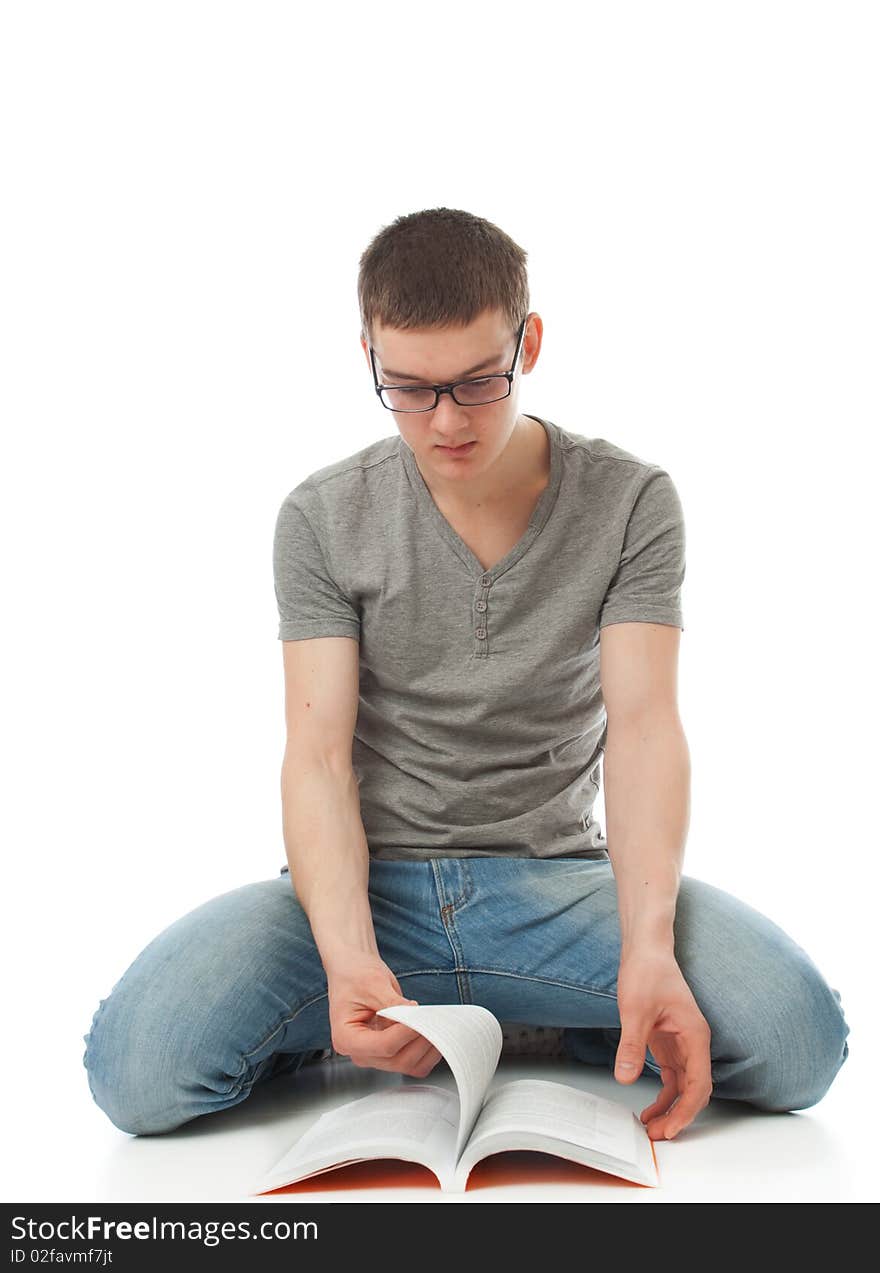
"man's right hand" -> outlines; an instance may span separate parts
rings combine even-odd
[[[381,959],[362,957],[353,966],[328,970],[328,996],[332,1046],[339,1055],[348,1056],[356,1066],[392,1071],[424,1079],[441,1059],[441,1053],[421,1035],[407,1026],[375,1015],[380,1008],[418,1002],[404,997],[394,974]]]

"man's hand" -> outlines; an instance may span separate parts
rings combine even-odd
[[[619,966],[617,995],[621,1024],[621,1037],[616,1054],[615,1079],[627,1084],[638,1078],[643,1068],[648,1046],[661,1069],[662,1090],[657,1100],[640,1114],[652,1140],[671,1139],[708,1104],[712,1091],[710,1042],[711,1032],[672,953],[648,948],[624,954]]]
[[[418,1002],[404,997],[396,977],[383,961],[360,956],[356,964],[327,970],[329,1009],[332,1045],[339,1055],[348,1056],[356,1066],[393,1071],[421,1078],[426,1077],[441,1058],[440,1052],[421,1035],[403,1024],[375,1016],[380,1008]]]

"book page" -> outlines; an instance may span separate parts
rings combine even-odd
[[[464,1156],[468,1168],[488,1154],[508,1149],[537,1149],[573,1159],[648,1184],[657,1184],[656,1164],[646,1128],[629,1108],[566,1084],[542,1080],[519,1080],[501,1084],[487,1096],[474,1128]],[[566,1153],[566,1147],[577,1147],[588,1152],[581,1154]]]
[[[275,1189],[329,1169],[369,1158],[395,1158],[422,1163],[435,1172],[442,1184],[448,1180],[455,1160],[454,1146],[460,1119],[457,1095],[437,1086],[410,1084],[393,1090],[384,1090],[345,1104],[323,1114],[302,1134],[294,1145],[267,1173],[256,1192]]]
[[[456,1163],[471,1133],[501,1054],[503,1035],[500,1023],[490,1011],[479,1005],[467,1004],[445,1005],[398,1005],[381,1009],[376,1014],[401,1022],[425,1037],[436,1047],[449,1065],[458,1087],[460,1120],[454,1155]]]

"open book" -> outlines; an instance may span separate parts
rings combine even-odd
[[[403,1074],[401,1088],[386,1089],[345,1104],[320,1116],[266,1175],[254,1193],[261,1194],[353,1162],[389,1158],[421,1163],[434,1173],[444,1191],[464,1192],[472,1166],[492,1154],[521,1149],[546,1152],[646,1186],[659,1186],[656,1156],[646,1128],[631,1109],[567,1084],[542,1080],[505,1081],[489,1089],[504,1042],[501,1027],[495,1016],[481,1005],[399,1005],[381,1009],[377,1014],[402,1023],[428,1039],[449,1063],[458,1091],[413,1081]]]

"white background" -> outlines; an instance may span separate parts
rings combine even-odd
[[[835,1128],[857,1193],[859,1154],[869,1163],[876,1031],[877,687],[876,546],[878,385],[878,9],[870,3],[474,3],[350,5],[321,11],[291,3],[7,3],[0,19],[2,283],[3,805],[5,1021],[4,1094],[17,1148],[4,1164],[6,1199],[86,1197],[90,1145],[122,1136],[91,1103],[81,1057],[94,1008],[148,941],[178,916],[218,893],[277,873],[284,862],[279,785],[284,739],[282,664],[270,558],[275,517],[284,495],[309,473],[397,430],[377,401],[358,340],[357,259],[377,230],[402,213],[442,204],[494,220],[528,252],[532,305],[545,322],[540,363],[522,383],[520,405],[582,435],[605,438],[669,470],[684,502],[688,549],[679,702],[693,762],[692,815],[684,870],[735,893],[785,927],[842,993],[852,1054],[826,1100],[808,1114]],[[49,1145],[68,1176],[45,1171]]]

